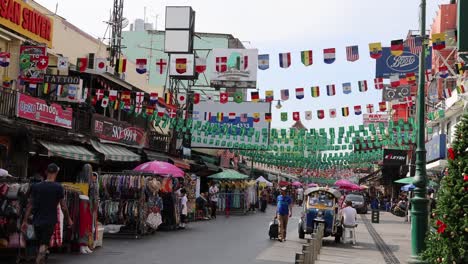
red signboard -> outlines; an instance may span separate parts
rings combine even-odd
[[[98,114],[94,114],[92,122],[93,126],[92,128],[93,134],[97,137],[102,140],[121,144],[130,146],[145,147],[147,143],[147,137],[144,128],[136,127],[128,123],[119,121],[109,118],[103,116]]]
[[[17,117],[34,121],[47,124],[66,128],[71,129],[72,125],[73,116],[72,109],[68,107],[63,109],[61,105],[53,103],[49,105],[44,100],[37,98],[18,93],[17,100],[16,115]]]

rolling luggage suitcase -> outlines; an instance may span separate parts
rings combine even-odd
[[[277,239],[279,234],[279,226],[278,221],[279,220],[275,219],[271,222],[270,221],[269,230],[269,235],[270,239]]]

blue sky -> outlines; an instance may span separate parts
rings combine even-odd
[[[127,0],[125,4],[124,16],[132,21],[136,18],[143,18],[145,5],[147,18],[151,22],[157,20],[158,29],[164,29],[164,8],[168,5],[191,5],[196,12],[196,32],[229,33],[243,41],[247,47],[259,49],[259,54],[270,53],[270,69],[258,72],[258,86],[262,98],[265,90],[274,90],[277,99],[281,89],[289,89],[291,99],[283,103],[283,108],[277,111],[273,106],[273,127],[289,127],[293,123],[291,114],[288,122],[280,122],[280,112],[301,112],[303,122],[307,128],[336,127],[362,124],[362,116],[354,116],[353,105],[361,105],[364,113],[366,104],[373,103],[376,110],[382,94],[373,88],[373,80],[375,72],[375,61],[368,56],[368,42],[382,42],[382,46],[388,46],[391,40],[405,38],[409,30],[419,29],[419,0],[293,0],[289,1],[245,0],[228,1],[222,0],[171,0],[167,1]],[[39,0],[38,2],[53,11],[58,3],[58,14],[95,37],[102,37],[106,29],[106,25],[102,21],[108,20],[113,0],[83,0],[79,1],[51,0]],[[439,4],[447,4],[449,0],[434,0],[427,3],[427,26],[429,29]],[[346,62],[345,46],[359,45],[360,59],[356,62]],[[292,66],[287,69],[279,68],[277,54],[281,52],[292,52]],[[299,59],[301,50],[314,50],[314,65],[307,67],[303,66]],[[323,63],[323,48],[336,48],[336,61],[329,65]],[[368,80],[369,92],[361,93],[356,90],[358,80]],[[336,84],[337,96],[327,97],[325,88],[326,84]],[[310,98],[310,86],[321,86],[321,96],[317,98]],[[345,82],[352,82],[353,93],[344,96],[341,84]],[[306,97],[302,100],[295,99],[295,87],[304,87]],[[341,117],[341,106],[349,106],[351,114],[348,118]],[[313,121],[304,120],[304,113],[307,109],[313,111]],[[320,108],[325,110],[326,118],[322,120],[317,120],[317,112]],[[337,118],[333,119],[328,118],[330,108],[337,108]]]

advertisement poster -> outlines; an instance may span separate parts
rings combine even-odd
[[[96,114],[92,118],[92,127],[93,135],[100,139],[104,142],[110,142],[128,146],[145,147],[147,144],[147,136],[144,129],[139,127],[136,127],[128,123],[119,121]]]
[[[391,75],[398,74],[401,78],[406,77],[406,73],[418,72],[419,68],[419,56],[415,54],[409,52],[409,48],[405,48],[403,54],[399,56],[395,56],[391,54],[390,48],[387,47],[382,49],[382,57],[376,60],[376,78],[382,77],[383,78],[389,78]],[[432,65],[432,50],[431,48],[426,57],[425,62],[425,69],[431,69]]]
[[[236,88],[255,88],[257,79],[258,53],[257,49],[220,49],[213,49],[211,59],[211,70],[210,74],[211,86],[215,87]]]
[[[66,128],[71,130],[72,126],[73,114],[72,109],[68,107],[63,109],[61,105],[53,103],[49,105],[44,100],[18,93],[17,100],[17,109],[16,115],[17,117],[34,121],[47,124]]]
[[[191,143],[192,148],[213,148],[213,144],[209,144],[211,140],[225,141],[225,143],[231,142],[231,144],[239,143],[252,144],[263,144],[263,137],[262,130],[266,128],[269,132],[270,127],[270,123],[265,120],[265,113],[270,113],[271,109],[271,103],[261,103],[245,102],[241,104],[231,102],[224,104],[214,104],[210,102],[201,102],[198,104],[194,105],[193,114],[193,118],[194,122],[200,121],[204,123],[208,122],[214,124],[219,124],[226,125],[232,129],[232,127],[237,128],[237,134],[239,135],[242,129],[247,130],[250,128],[255,128],[256,132],[259,132],[258,142],[257,143],[255,134],[251,143],[247,139],[243,140],[243,137],[231,135],[229,137],[225,136],[221,139],[219,136],[213,137],[202,133],[199,135],[195,133],[195,137],[200,138],[200,141],[196,140]],[[229,148],[227,145],[216,146],[216,148]],[[257,114],[257,117],[253,116]]]
[[[20,77],[23,81],[31,83],[42,83],[44,78],[45,68],[41,69],[41,67],[37,65],[41,64],[41,59],[47,55],[45,46],[26,46],[24,45],[20,47]]]
[[[389,120],[389,115],[387,114],[363,114],[363,124],[367,126],[367,125],[372,124],[385,123],[383,124],[387,125]]]

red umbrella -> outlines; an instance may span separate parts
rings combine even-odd
[[[290,183],[286,181],[280,181],[279,184],[279,186],[284,187],[289,185]]]

